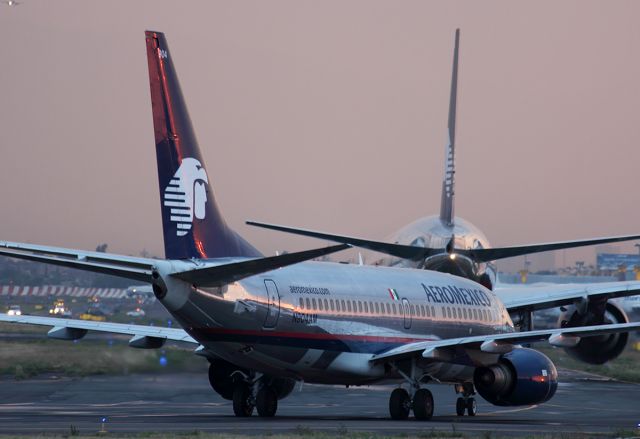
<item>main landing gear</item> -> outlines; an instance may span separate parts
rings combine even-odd
[[[457,399],[456,404],[456,414],[459,416],[464,416],[465,412],[470,416],[475,416],[477,412],[477,407],[475,399],[472,395],[475,395],[475,391],[472,383],[465,383],[461,384],[456,384],[455,389],[457,394],[463,395]]]
[[[427,389],[422,388],[415,391],[412,399],[406,389],[400,388],[396,388],[391,394],[389,402],[389,410],[392,419],[399,420],[407,419],[412,409],[416,419],[421,420],[429,420],[433,417],[434,403],[432,393]]]
[[[420,381],[407,379],[413,392],[413,397],[411,397],[409,392],[403,388],[395,388],[391,394],[389,401],[389,411],[392,419],[397,420],[404,420],[408,418],[411,411],[413,411],[414,417],[418,420],[431,420],[434,410],[434,402],[432,394],[428,389],[420,388]],[[455,384],[456,393],[462,395],[457,399],[456,406],[456,412],[458,416],[464,416],[465,413],[471,416],[475,416],[477,412],[476,402],[474,397],[475,391],[472,383]]]
[[[243,380],[239,380],[234,384],[233,399],[233,406],[234,414],[239,417],[248,417],[253,414],[254,408],[257,409],[258,415],[262,417],[272,417],[276,414],[278,403],[278,399],[276,391],[269,385],[259,379],[250,380],[248,376]]]

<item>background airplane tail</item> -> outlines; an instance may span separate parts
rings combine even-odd
[[[459,40],[460,30],[456,29],[451,87],[448,121],[448,140],[445,152],[445,168],[441,199],[440,220],[447,225],[452,226],[454,221],[455,209],[455,190],[454,186],[455,168],[455,134],[456,116],[457,94],[458,62]]]
[[[226,225],[217,205],[192,126],[164,34],[152,31],[145,31],[158,171],[163,227],[165,254],[166,259],[211,258],[233,256],[259,257],[260,253]]]

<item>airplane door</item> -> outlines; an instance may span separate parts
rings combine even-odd
[[[411,321],[412,317],[410,311],[410,305],[408,299],[404,298],[402,300],[403,313],[404,317],[404,328],[406,329],[410,329],[411,327]]]
[[[267,311],[265,321],[263,325],[264,328],[274,328],[277,324],[279,316],[280,310],[280,296],[276,285],[273,280],[264,280],[267,296]]]

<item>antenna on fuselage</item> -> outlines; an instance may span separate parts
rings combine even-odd
[[[454,188],[455,160],[455,133],[456,115],[457,93],[458,63],[459,41],[460,29],[456,29],[454,51],[452,75],[450,98],[448,120],[447,142],[445,152],[445,168],[441,199],[440,219],[446,226],[453,226],[455,193]]]

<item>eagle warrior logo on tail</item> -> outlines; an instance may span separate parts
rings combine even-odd
[[[177,224],[176,236],[184,236],[191,230],[194,217],[201,220],[205,218],[206,211],[205,206],[207,201],[206,186],[208,183],[208,178],[204,168],[199,161],[193,158],[185,158],[167,186],[164,192],[164,206],[170,208],[170,220]]]

